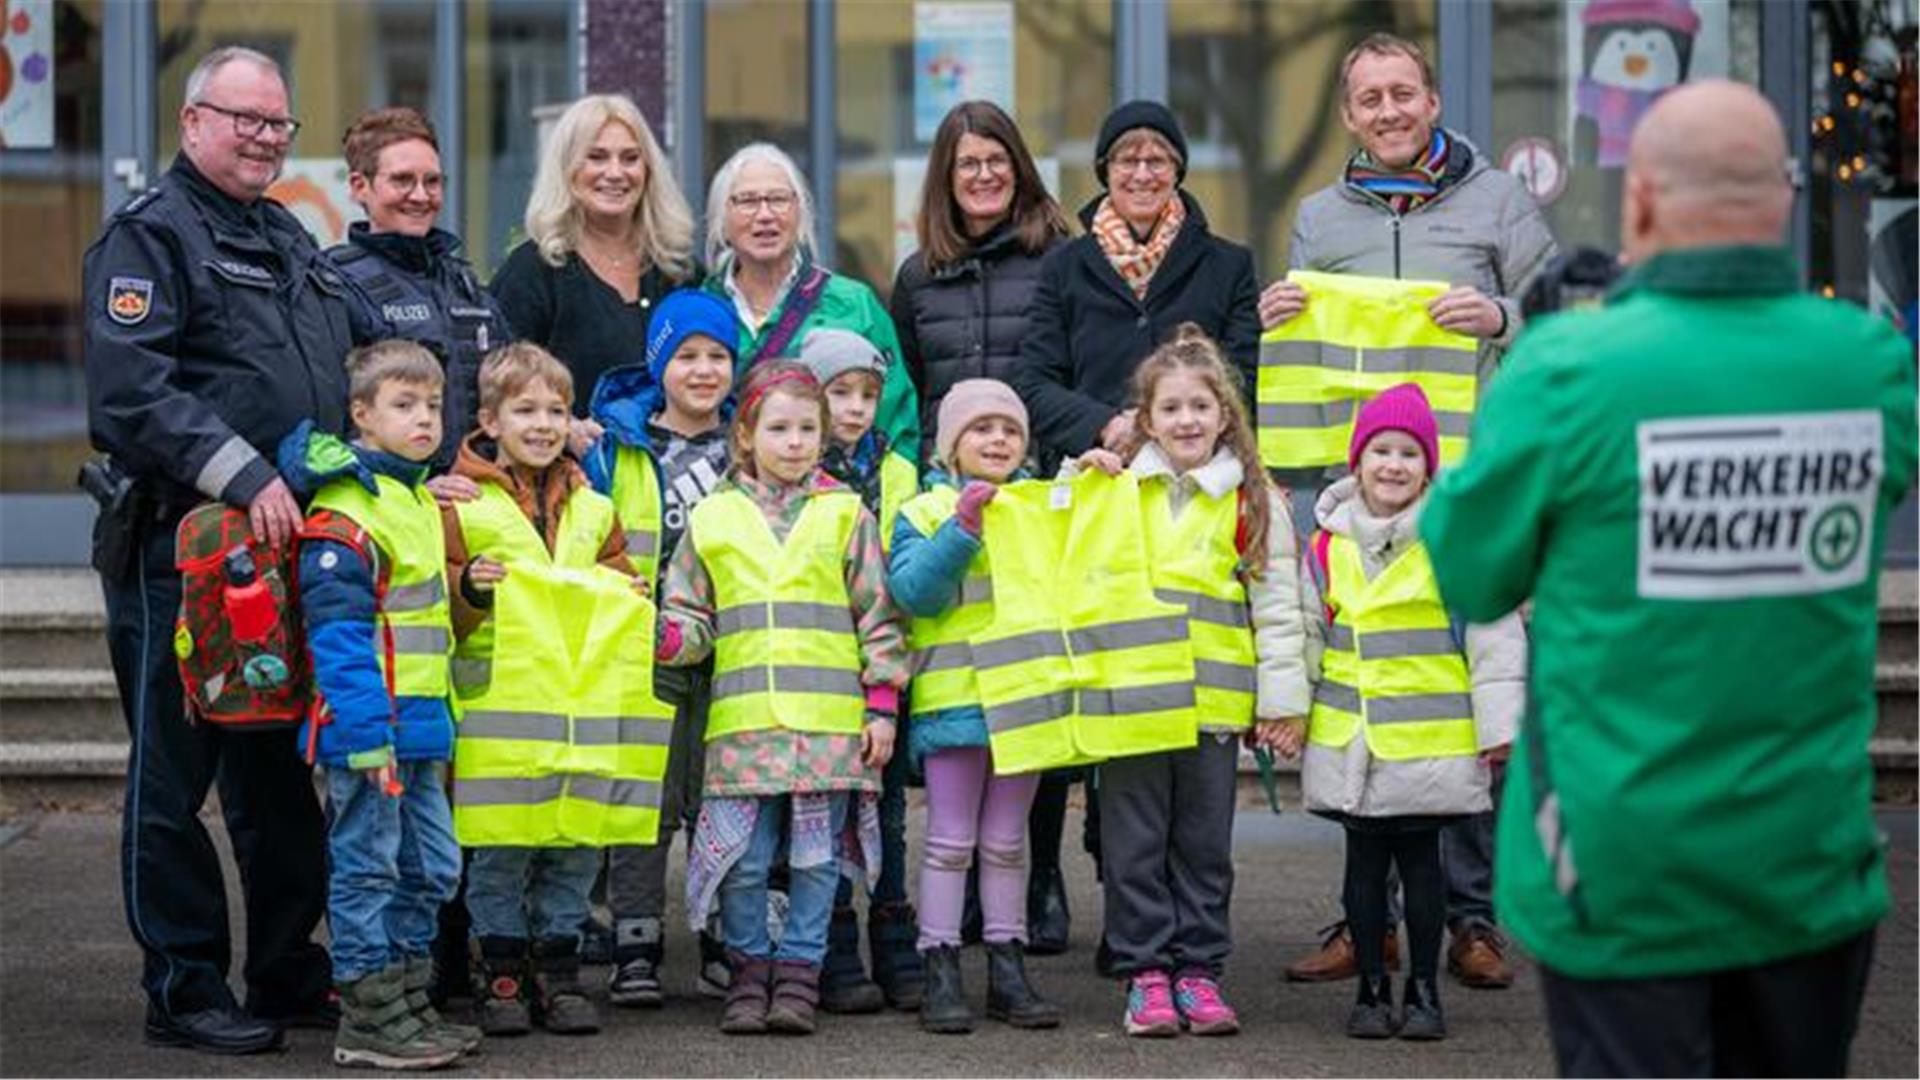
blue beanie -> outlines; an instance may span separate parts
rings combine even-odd
[[[736,314],[726,302],[706,291],[695,288],[683,288],[670,293],[655,308],[649,323],[645,362],[655,385],[660,385],[666,365],[685,339],[694,334],[707,336],[722,345],[737,366],[738,322]]]

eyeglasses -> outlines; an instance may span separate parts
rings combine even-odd
[[[1008,156],[997,154],[983,158],[971,157],[958,158],[955,163],[955,170],[962,176],[971,178],[979,176],[984,171],[1003,176],[1012,172],[1012,162]]]
[[[192,107],[208,109],[231,118],[237,135],[243,138],[256,138],[269,129],[275,136],[292,139],[301,127],[301,122],[291,117],[267,117],[253,112],[233,110],[204,101],[195,101]]]
[[[429,193],[440,192],[444,186],[444,175],[439,173],[416,174],[408,172],[383,174],[375,179],[381,180],[400,192],[411,192],[417,185]]]
[[[728,202],[732,209],[737,213],[749,216],[756,214],[764,208],[778,215],[784,215],[793,209],[797,202],[797,196],[790,191],[763,193],[737,193],[730,196]]]
[[[1143,170],[1152,176],[1159,177],[1165,176],[1174,170],[1176,163],[1172,158],[1160,155],[1140,157],[1132,156],[1115,159],[1110,163],[1110,169],[1124,175]]]

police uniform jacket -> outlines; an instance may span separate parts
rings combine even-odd
[[[347,285],[292,214],[268,198],[247,206],[221,193],[181,154],[156,185],[117,212],[84,261],[85,359],[91,439],[172,506],[212,497],[242,507],[277,476],[271,458],[278,442],[309,417],[325,432],[344,433],[347,419],[347,379],[342,360],[353,343]]]
[[[327,256],[354,286],[353,295],[369,337],[402,338],[427,346],[441,359],[446,375],[444,398],[445,435],[434,462],[439,469],[450,466],[466,433],[477,425],[477,372],[487,352],[513,339],[502,308],[481,285],[468,262],[460,255],[461,239],[438,227],[421,236],[372,231],[366,222],[353,223],[346,242],[328,250]]]

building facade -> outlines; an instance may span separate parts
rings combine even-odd
[[[653,122],[697,211],[713,169],[740,144],[763,138],[789,149],[814,181],[824,261],[885,291],[912,242],[911,217],[934,124],[953,101],[986,96],[1010,107],[1062,203],[1075,210],[1098,191],[1091,169],[1096,128],[1114,102],[1142,96],[1168,100],[1190,134],[1189,187],[1207,207],[1216,232],[1252,246],[1264,280],[1284,272],[1293,211],[1302,196],[1333,179],[1351,146],[1337,112],[1336,65],[1347,46],[1371,30],[1391,30],[1427,44],[1439,70],[1444,122],[1530,182],[1562,243],[1615,246],[1621,173],[1612,155],[1621,103],[1682,80],[1719,75],[1756,84],[1787,117],[1802,188],[1791,236],[1814,289],[1884,310],[1913,334],[1915,286],[1915,0],[291,0],[5,0],[0,49],[0,566],[84,563],[91,506],[73,485],[87,442],[81,361],[80,260],[104,217],[167,167],[177,148],[176,118],[187,70],[215,46],[245,43],[282,62],[302,125],[277,194],[326,242],[352,219],[338,140],[359,110],[382,104],[416,104],[436,120],[449,179],[443,224],[464,234],[470,255],[487,276],[517,239],[543,121],[583,90],[628,92]]]

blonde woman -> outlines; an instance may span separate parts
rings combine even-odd
[[[643,364],[647,325],[653,305],[675,288],[699,281],[692,213],[655,138],[637,107],[624,95],[589,95],[574,102],[560,117],[545,144],[523,222],[528,239],[511,253],[490,286],[520,339],[542,344],[568,367],[580,392],[575,397],[575,414],[585,417],[592,390],[603,371],[627,364]]]

